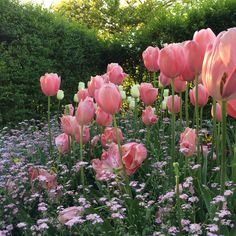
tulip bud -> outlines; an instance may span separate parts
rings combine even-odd
[[[126,92],[124,91],[120,91],[121,95],[121,96],[123,100],[126,99]]]
[[[162,83],[160,82],[162,81],[158,81],[158,86],[159,88],[163,88],[164,87]]]
[[[120,92],[123,91],[123,86],[121,85],[119,85],[118,88]]]
[[[127,100],[129,104],[132,99],[133,101],[133,99],[130,95],[129,97],[128,95]]]
[[[74,94],[74,98],[73,99],[75,103],[78,103],[79,102],[77,94]]]
[[[169,96],[169,89],[164,89],[164,93],[163,94],[164,98]]]
[[[57,94],[57,98],[58,100],[62,100],[64,98],[64,94],[63,90],[58,90]]]
[[[161,104],[161,106],[162,110],[166,110],[167,108],[167,97],[165,97]]]
[[[138,98],[140,95],[139,89],[139,85],[136,84],[132,86],[131,89],[131,96],[134,98]]]
[[[135,101],[133,100],[131,100],[129,104],[129,109],[132,110],[135,108]]]
[[[85,89],[85,83],[83,82],[79,82],[78,86],[78,90]]]

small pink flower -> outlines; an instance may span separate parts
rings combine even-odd
[[[100,140],[100,136],[98,135],[97,135],[93,137],[91,141],[91,145],[93,146],[96,146],[99,140]]]
[[[73,116],[74,112],[74,108],[72,104],[70,104],[66,105],[66,108],[64,110],[64,114],[67,115]]]
[[[148,46],[150,47],[147,47],[145,51],[143,51],[142,55],[145,67],[150,71],[153,72],[157,72],[159,69],[158,61],[159,53],[159,49],[158,47],[154,47]]]
[[[75,135],[76,129],[78,126],[78,122],[76,120],[75,116],[67,115],[63,115],[61,118],[61,125],[64,132],[65,133],[68,135],[73,136]]]
[[[88,89],[82,89],[78,91],[77,94],[78,99],[79,103],[80,101],[85,99],[85,98],[89,96],[89,94]]]
[[[115,128],[111,127],[107,127],[104,131],[102,135],[101,136],[101,142],[104,147],[105,147],[109,144],[113,142],[116,143],[117,143]],[[120,141],[120,143],[122,143],[123,137],[122,132],[118,127],[118,133]]]
[[[40,78],[40,83],[42,91],[43,92],[45,96],[56,96],[58,91],[60,87],[61,82],[61,78],[56,74],[50,73],[51,74],[46,73],[45,75]]]
[[[108,64],[107,69],[107,74],[109,77],[109,81],[117,85],[118,85],[122,84],[123,80],[127,77],[127,74],[123,72],[123,69],[119,64],[115,63],[110,63],[112,64]]]
[[[111,125],[112,121],[112,115],[105,112],[99,107],[98,106],[96,113],[96,123],[101,126],[107,126]]]
[[[61,134],[55,138],[55,143],[57,147],[59,152],[62,153],[66,153],[68,151],[69,147],[68,143],[69,139],[69,138],[67,134],[63,133],[64,134]]]
[[[69,221],[75,217],[79,215],[83,212],[83,208],[81,207],[72,206],[72,207],[65,208],[64,210],[60,211],[58,217],[58,221],[62,224],[64,224]]]
[[[154,113],[154,108],[153,108],[149,106],[144,110],[142,112],[142,120],[146,126],[147,125],[155,124],[158,120],[157,116]]]
[[[184,92],[186,89],[186,81],[184,81],[182,75],[177,76],[174,80],[174,89],[176,93]]]
[[[175,95],[174,98],[174,113],[176,113],[180,112],[180,100],[181,98],[177,95]],[[170,112],[172,112],[172,96],[168,96],[167,101],[167,105],[169,113]]]
[[[158,93],[158,89],[154,88],[151,83],[141,83],[139,89],[140,93],[140,97],[142,101],[143,101],[145,105],[152,105],[156,100]]]
[[[159,78],[159,82],[160,80],[161,85],[163,85],[163,87],[167,87],[167,86],[171,85],[171,80],[172,82],[171,78],[168,77],[161,72]]]
[[[180,138],[180,152],[184,155],[188,157],[193,155],[195,153],[196,149],[196,134],[195,129],[192,129],[187,127],[183,133],[181,133]]]

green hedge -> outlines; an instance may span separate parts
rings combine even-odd
[[[77,90],[78,81],[87,81],[93,75],[104,72],[107,62],[106,48],[104,43],[97,39],[95,33],[76,23],[68,22],[61,18],[38,7],[27,5],[19,5],[18,3],[7,0],[0,0],[0,108],[0,123],[4,124],[9,121],[17,121],[32,117],[40,118],[45,110],[43,106],[46,102],[45,98],[42,94],[40,89],[39,80],[40,76],[47,72],[51,72],[58,73],[62,78],[62,87],[67,97],[65,102],[69,102],[73,99],[73,95]]]

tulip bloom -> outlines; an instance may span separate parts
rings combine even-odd
[[[153,47],[149,46],[144,52],[143,50],[142,56],[144,63],[144,64],[147,69],[148,70],[152,72],[157,72],[159,69],[158,62],[159,52],[159,48],[157,47]]]
[[[180,112],[180,100],[181,98],[177,95],[175,95],[174,98],[174,113],[176,113]],[[172,96],[168,96],[166,105],[167,105],[168,110],[171,114],[172,110]]]
[[[72,207],[65,208],[65,209],[59,212],[58,218],[57,218],[60,223],[63,224],[67,223],[68,222],[79,215],[83,212],[83,207],[72,206]]]
[[[90,132],[89,127],[85,127],[87,126],[83,127],[83,132],[82,143],[85,144],[89,141],[90,137]],[[75,140],[78,145],[80,142],[80,132],[81,126],[77,126],[75,134]]]
[[[218,103],[216,103],[216,120],[217,122],[221,122],[222,120],[222,112],[221,105]],[[212,106],[211,113],[212,117],[214,117],[214,111]]]
[[[114,170],[122,170],[122,165],[119,152],[118,145],[117,145],[113,143],[113,144],[110,145],[108,150],[103,152],[101,157],[101,161],[100,159],[94,159],[91,161],[93,169],[96,171],[96,179],[101,181],[103,180],[107,180],[113,177],[113,174]]]
[[[158,93],[158,89],[153,87],[151,83],[141,83],[140,88],[139,86],[140,96],[141,100],[143,101],[145,105],[152,105],[156,100]]]
[[[185,91],[186,89],[186,81],[184,81],[182,75],[181,75],[177,77],[176,77],[174,81],[174,89],[176,93],[180,93]]]
[[[78,121],[77,123],[76,118],[75,116],[67,115],[63,115],[61,118],[61,125],[63,130],[67,135],[74,136],[76,132],[76,128],[78,125]]]
[[[56,176],[55,174],[46,170],[38,168],[39,167],[30,167],[29,170],[29,174],[31,182],[32,182],[37,179],[40,181],[41,186],[46,188],[49,189],[54,189],[56,186],[57,185]]]
[[[60,87],[61,82],[61,78],[56,74],[51,73],[49,74],[47,73],[43,76],[41,76],[40,81],[41,89],[45,96],[56,96],[58,91]]]
[[[105,147],[109,144],[113,142],[116,143],[117,143],[115,128],[111,127],[107,127],[104,131],[102,135],[101,136],[101,142],[103,146],[104,147]],[[123,137],[122,132],[118,127],[118,132],[120,143],[122,143]]]
[[[100,88],[101,88],[101,87],[105,82],[102,76],[98,76],[98,75],[94,77],[91,77],[90,81],[88,83],[88,92],[89,96],[94,97],[95,95],[95,91]]]
[[[164,74],[168,77],[172,79],[176,77],[181,74],[182,74],[183,71],[185,66],[185,59],[183,47],[181,44],[175,44],[170,44],[160,50],[159,61],[158,63],[161,71]]]
[[[187,157],[191,156],[195,153],[196,149],[196,134],[195,129],[192,129],[187,127],[183,133],[181,133],[180,138],[180,152],[184,154],[183,155]]]
[[[120,110],[122,103],[122,99],[119,91],[115,85],[111,83],[106,83],[108,84],[104,84],[100,89],[96,91],[95,95],[95,99],[98,105],[99,106],[100,106],[102,110],[109,114],[113,114],[112,115],[120,111]]]
[[[135,173],[137,169],[141,166],[142,162],[147,158],[147,151],[144,145],[133,142],[129,143],[128,143],[122,146],[122,160],[124,164],[126,171],[127,175],[129,175],[129,176]]]
[[[81,100],[76,111],[76,118],[80,126],[81,125],[88,125],[93,119],[95,112],[95,108],[93,100],[91,97],[86,97],[85,100]]]
[[[59,152],[63,154],[67,152],[69,148],[69,138],[67,134],[64,133],[59,135],[55,138],[55,143],[57,147]]]
[[[161,72],[159,77],[159,81],[161,84],[162,85],[164,86],[162,87],[166,87],[170,85],[171,85],[171,78],[168,77]]]
[[[107,74],[109,77],[109,81],[117,85],[118,85],[122,84],[123,80],[127,77],[127,74],[123,72],[123,68],[117,63],[110,63],[112,64],[108,64],[107,69]]]
[[[96,123],[101,126],[107,126],[111,125],[112,121],[112,115],[105,112],[99,107],[98,106],[96,113]]]
[[[234,99],[227,102],[227,111],[228,115],[229,115],[234,118],[236,119],[236,99]]]
[[[74,108],[72,104],[67,104],[69,105],[66,105],[64,110],[64,114],[67,115],[73,116],[74,112]]]
[[[82,89],[78,91],[77,94],[78,102],[80,102],[80,101],[85,99],[85,98],[89,96],[89,94],[88,89]]]
[[[207,104],[208,100],[208,93],[205,87],[201,84],[199,84],[198,87],[198,106],[201,107],[205,106]],[[195,87],[189,91],[190,101],[193,106],[197,105],[196,104],[196,100],[195,98],[196,92],[196,87]]]
[[[209,95],[210,95],[218,101],[225,100],[230,100],[236,98],[236,88],[235,90],[236,84],[236,51],[235,47],[236,35],[236,28],[232,28],[228,30],[220,33],[217,37],[212,45],[208,47],[206,54],[204,58],[202,73],[202,79],[203,83],[208,91]]]
[[[142,112],[142,120],[146,126],[147,125],[155,124],[158,120],[157,116],[154,113],[154,108],[153,108],[149,106],[150,107],[148,107],[144,110]]]

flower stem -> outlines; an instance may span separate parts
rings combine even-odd
[[[221,190],[220,192],[222,196],[223,194],[225,189],[226,173],[226,103],[227,103],[224,99],[222,102],[222,149],[221,166],[221,171],[220,180]]]
[[[212,146],[212,150],[210,151],[212,151],[211,155],[212,153],[212,157],[213,159],[214,150],[217,145],[216,146],[217,142],[217,132],[216,117],[216,101],[213,97],[213,135]],[[218,159],[218,153],[217,155],[217,161]]]
[[[199,144],[199,114],[198,99],[199,101],[198,96],[199,98],[198,89],[198,74],[196,73],[195,81],[196,83],[195,87],[196,85],[195,98],[196,98],[195,101],[195,107],[196,123],[196,133],[197,149],[197,160],[198,164],[201,164],[200,147]]]
[[[52,151],[52,141],[51,128],[50,117],[51,113],[50,109],[51,103],[51,98],[52,97],[48,96],[48,129],[49,135],[48,133],[49,137],[48,135],[49,143],[49,153],[51,157]]]
[[[171,127],[171,151],[172,163],[175,162],[175,119],[174,104],[174,79],[172,79],[172,84],[171,82],[172,88],[172,107],[171,114],[172,112]]]
[[[81,125],[80,130],[80,162],[84,161],[83,160],[83,125]],[[81,177],[81,181],[83,188],[83,193],[84,191],[84,187],[85,183],[84,176],[84,169],[82,164],[81,167],[81,171],[80,169]]]
[[[186,127],[189,127],[189,121],[188,106],[188,94],[189,86],[189,82],[186,83],[185,99],[185,115],[186,123]]]
[[[128,176],[126,172],[125,166],[122,159],[122,150],[119,136],[118,131],[118,129],[115,115],[113,115],[113,120],[116,136],[116,138],[118,146],[120,157],[120,158],[122,165],[123,174],[125,178],[125,190],[128,195],[132,198],[132,194],[129,184],[129,180]]]

